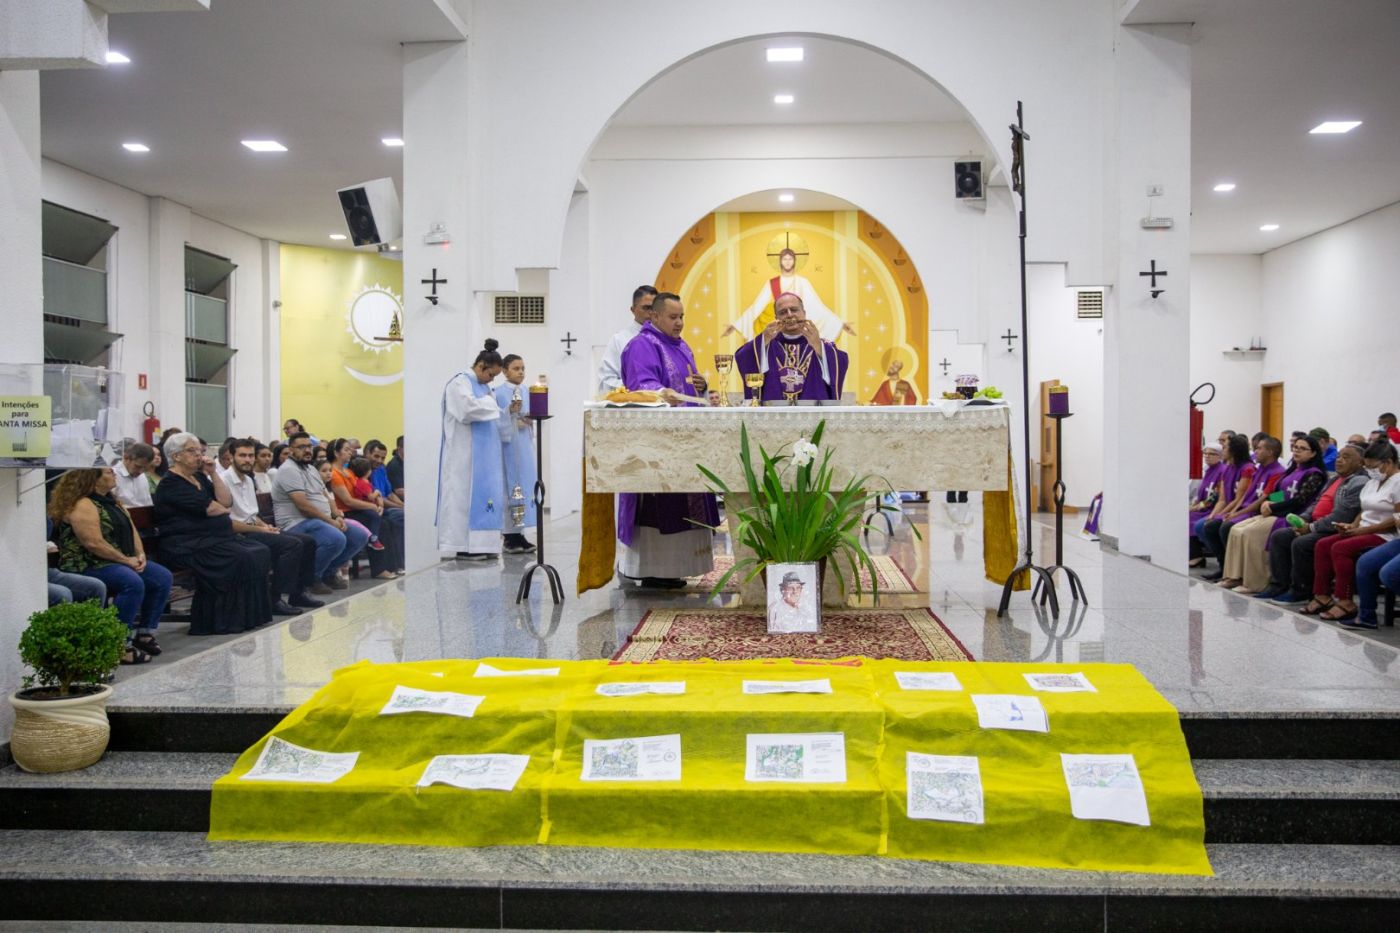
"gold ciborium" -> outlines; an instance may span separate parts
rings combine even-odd
[[[749,403],[751,407],[760,407],[762,391],[765,378],[763,373],[750,373],[745,376],[745,384],[751,391],[752,397]]]
[[[728,378],[734,367],[734,354],[715,354],[714,359],[716,372],[718,377],[719,406],[729,406],[728,389]]]

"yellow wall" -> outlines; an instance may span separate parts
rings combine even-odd
[[[857,332],[841,335],[836,344],[850,355],[850,377],[844,381],[860,402],[869,402],[886,378],[885,373],[894,358],[904,362],[901,378],[913,383],[921,400],[927,394],[928,322],[927,299],[916,271],[893,235],[867,214],[857,211],[772,213],[715,213],[706,217],[677,242],[657,278],[657,289],[679,293],[686,309],[685,338],[694,351],[701,371],[714,380],[713,354],[733,352],[754,333],[721,336],[725,328],[753,303],[758,293],[778,271],[776,254],[787,245],[799,254],[797,272],[808,279],[823,303]],[[758,329],[772,320],[771,301],[757,323]],[[730,391],[741,389],[736,376],[731,376]]]
[[[378,339],[386,336],[395,307],[402,319],[402,263],[365,253],[285,245],[281,246],[281,418],[296,417],[310,432],[323,439],[352,435],[364,442],[377,437],[391,447],[403,424],[402,345]]]

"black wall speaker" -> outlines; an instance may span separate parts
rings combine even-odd
[[[955,182],[955,198],[961,200],[984,200],[984,195],[982,175],[982,163],[978,161],[955,162],[954,168]]]
[[[383,178],[339,189],[337,193],[354,246],[361,246],[388,243],[399,239],[402,235],[401,209],[392,179]]]

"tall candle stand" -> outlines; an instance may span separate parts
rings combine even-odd
[[[533,574],[538,570],[543,570],[548,579],[552,598],[555,604],[562,603],[564,596],[563,587],[558,573],[555,568],[545,562],[544,507],[547,488],[543,482],[543,453],[542,440],[543,422],[550,419],[550,415],[527,415],[535,426],[534,434],[537,464],[537,478],[534,485],[533,498],[536,509],[536,528],[537,532],[535,562],[526,569],[519,586],[516,603],[521,603],[529,596]]]
[[[1055,561],[1043,575],[1038,575],[1031,597],[1034,603],[1038,594],[1041,605],[1054,598],[1054,574],[1058,571],[1063,571],[1068,581],[1071,598],[1075,602],[1082,602],[1087,608],[1088,602],[1082,583],[1075,571],[1063,564],[1063,511],[1066,487],[1062,480],[1063,463],[1062,450],[1063,421],[1073,414],[1072,413],[1048,413],[1044,416],[1055,420],[1055,459],[1056,481],[1053,487],[1053,500],[1055,504]]]

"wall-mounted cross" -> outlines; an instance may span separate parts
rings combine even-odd
[[[1157,270],[1154,258],[1150,264],[1150,269],[1139,273],[1140,277],[1150,277],[1151,281],[1151,297],[1154,299],[1166,290],[1163,288],[1158,288],[1156,284],[1156,278],[1159,276],[1165,277],[1169,274],[1164,270]]]
[[[431,294],[425,297],[432,305],[437,306],[439,299],[437,292],[437,286],[440,284],[446,284],[447,279],[443,278],[439,278],[436,268],[432,269],[431,277],[421,280],[422,284],[431,285]]]
[[[561,343],[565,343],[566,347],[565,351],[567,355],[572,355],[572,343],[578,342],[578,338],[573,338],[570,331],[566,331],[566,337],[560,340]]]
[[[937,364],[943,368],[943,375],[946,377],[951,364],[949,360],[945,356],[945,359]]]
[[[1008,352],[1014,352],[1014,347],[1012,341],[1019,339],[1019,336],[1012,333],[1008,328],[1007,333],[999,338],[1007,341],[1008,347]]]

